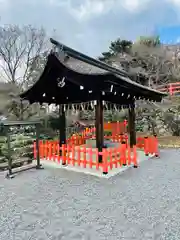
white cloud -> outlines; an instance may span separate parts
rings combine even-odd
[[[76,7],[72,6],[72,2],[68,2],[69,11],[77,20],[82,21],[86,21],[90,19],[107,13],[112,10],[116,9],[117,10],[118,8],[120,15],[124,9],[128,11],[128,12],[135,13],[142,11],[143,9],[147,7],[150,2],[153,2],[153,0],[123,0],[125,1],[119,0],[83,0],[82,3],[77,6]],[[177,1],[179,0],[175,0],[173,1]],[[55,0],[53,1],[58,1],[56,0]]]
[[[71,5],[70,12],[76,19],[80,20],[86,21],[84,20],[88,20],[92,17],[101,15],[106,13],[113,7],[115,2],[114,0],[110,1],[106,0],[84,0],[79,6],[75,7],[72,7]]]
[[[107,49],[110,42],[118,37],[130,39],[135,39],[141,35],[150,35],[156,27],[176,24],[180,23],[180,16],[178,20],[178,11],[180,14],[180,0],[99,0],[25,0],[0,0],[0,15],[1,19],[0,23],[23,24],[32,24],[36,26],[44,25],[48,32],[52,33],[52,29],[56,29],[56,37],[66,44],[92,55]],[[3,5],[6,6],[5,11],[1,9]]]
[[[166,0],[169,2],[176,5],[180,6],[180,0]]]
[[[125,0],[124,3],[125,8],[129,11],[132,12],[138,12],[143,10],[141,9],[144,9],[151,0]]]

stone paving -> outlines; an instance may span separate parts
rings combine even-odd
[[[83,239],[102,240],[116,240],[120,239],[127,240],[148,240],[152,239],[159,240],[180,240],[180,151],[176,150],[162,150],[160,159],[152,159],[141,163],[138,169],[130,168],[121,175],[117,175],[109,179],[105,179],[60,169],[31,170],[20,174],[11,180],[4,179],[4,175],[0,174],[0,240],[71,240],[75,239],[79,240]]]

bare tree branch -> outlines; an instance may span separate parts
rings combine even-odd
[[[0,82],[4,82],[18,86],[18,94],[23,90],[27,88],[37,80],[38,73],[43,69],[45,61],[45,56],[47,56],[43,54],[48,52],[48,47],[46,33],[43,28],[37,29],[31,26],[31,25],[20,27],[17,25],[6,25],[0,27],[0,76],[1,74]],[[0,94],[1,99],[7,99],[4,101],[4,108],[3,112],[7,115],[11,115],[14,114],[16,119],[20,118],[22,114],[27,118],[33,116],[31,115],[37,114],[37,107],[33,107],[26,103],[21,104],[20,100],[11,96],[6,92]],[[1,111],[3,108],[3,104],[1,104]],[[39,106],[38,111],[41,111]]]
[[[126,52],[113,54],[108,60],[115,66],[122,69],[123,68],[131,74],[134,80],[141,83],[141,76],[144,76],[147,80],[147,82],[142,84],[147,84],[151,87],[155,88],[159,85],[164,84],[168,82],[179,81],[180,77],[180,46],[173,46],[173,49],[160,44],[154,45],[138,42],[133,44],[130,49]]]
[[[2,71],[4,77],[3,81],[13,82],[21,86],[25,84],[27,85],[30,79],[29,79],[31,74],[29,72],[30,65],[32,65],[32,62],[36,60],[39,56],[43,52],[47,51],[47,40],[45,31],[43,28],[39,29],[36,29],[31,26],[25,26],[21,28],[16,25],[7,25],[0,28],[0,63],[1,61],[0,67]]]

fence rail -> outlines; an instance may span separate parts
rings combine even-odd
[[[112,140],[120,143],[115,147],[102,149],[102,152],[99,152],[97,148],[88,147],[85,145],[79,145],[74,142],[71,146],[70,144],[59,146],[59,141],[40,141],[39,145],[40,153],[40,158],[49,161],[53,161],[63,165],[68,165],[77,166],[85,168],[94,168],[97,170],[101,170],[102,172],[107,174],[110,170],[127,165],[134,165],[134,167],[138,167],[137,156],[137,149],[139,148],[144,150],[145,155],[152,154],[159,155],[158,150],[158,142],[157,138],[153,136],[146,138],[137,138],[137,145],[132,148],[131,149],[129,145],[127,136],[122,136],[126,141],[121,142],[123,140],[117,136],[117,138]],[[36,143],[34,143],[34,159],[36,159],[37,155],[36,147]],[[102,162],[99,162],[99,158],[100,154],[102,157]],[[81,136],[82,137],[85,141],[85,136]]]
[[[162,92],[167,93],[172,96],[175,95],[176,95],[180,94],[180,82],[175,82],[177,83],[170,83],[162,85],[160,85],[157,87],[157,91],[158,90]]]
[[[122,121],[124,122],[108,122],[104,123],[104,131],[107,132],[112,132],[112,134],[113,134],[127,133],[127,128],[128,124],[127,120]],[[67,127],[66,130],[66,134],[67,138],[72,135],[75,134],[85,134],[90,132],[94,132],[95,133],[96,128],[91,126],[92,127],[80,127],[76,126],[74,127]]]

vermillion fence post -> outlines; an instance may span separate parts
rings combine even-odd
[[[150,154],[154,154],[155,153],[154,150],[154,137],[149,137],[148,140],[148,144],[149,152]]]
[[[47,144],[46,147],[46,159],[49,160],[49,141],[47,141],[46,144]]]
[[[44,157],[46,161],[47,159],[47,150],[48,152],[47,139],[44,144]]]
[[[57,160],[59,164],[60,162],[60,150],[59,141],[57,144],[57,150],[56,148],[57,156]]]
[[[128,135],[125,135],[124,137],[126,144],[126,148],[128,145]]]
[[[55,148],[56,161],[58,161],[58,150],[60,150],[59,147],[59,141],[56,141]]]
[[[74,145],[71,146],[67,145],[66,148],[66,154],[67,160],[67,164],[70,164],[71,162],[70,153],[72,153],[72,148]]]
[[[107,153],[105,154],[110,153],[108,154],[110,159],[109,162],[110,169],[112,170],[113,166],[113,152],[111,147],[108,152],[107,150],[106,152]],[[106,155],[106,156],[107,156],[108,155]]]
[[[118,165],[119,153],[119,149],[115,148],[114,149],[114,164],[116,169]]]
[[[119,152],[118,157],[118,162],[121,168],[122,164],[122,161],[121,156],[122,158],[121,153],[121,144],[118,148],[118,154]]]
[[[49,149],[49,160],[53,159],[52,158],[52,144],[50,140],[48,145]]]
[[[39,142],[39,149],[40,157],[42,160],[43,156],[43,141],[41,139]]]
[[[102,154],[103,164],[103,174],[108,174],[108,168],[107,155],[107,151],[108,150],[104,149],[101,151],[103,152],[98,154]]]
[[[144,138],[144,151],[146,156],[150,155],[149,154],[149,140],[147,136],[145,137]]]
[[[99,153],[97,148],[95,149],[96,163],[96,170],[99,170]]]
[[[87,151],[86,153],[86,148],[84,146],[83,151],[83,167],[86,168],[87,160],[86,162],[86,157]]]
[[[72,139],[71,146],[74,145],[75,145],[75,136],[73,135]],[[67,147],[68,149],[68,146]]]
[[[42,151],[43,157],[41,158],[45,159],[45,150],[46,152],[45,147],[45,141],[42,141]]]
[[[63,146],[59,149],[62,150],[62,165],[66,165],[66,149],[64,144],[61,145]]]
[[[33,146],[34,159],[37,159],[36,146],[36,141],[34,141]]]
[[[155,133],[154,138],[154,152],[156,157],[159,157],[158,142],[157,136]]]
[[[79,135],[77,133],[76,138],[76,144],[74,145],[78,146],[79,144]]]
[[[79,146],[83,144],[83,141],[81,136],[79,134]]]
[[[77,161],[79,167],[81,164],[81,150],[79,146],[76,148],[77,154]]]
[[[78,137],[79,136],[75,135],[75,143],[76,147],[78,144]]]
[[[83,144],[82,138],[79,134],[79,145],[78,143],[79,146]]]
[[[56,161],[57,157],[56,150],[56,145],[57,147],[56,143],[57,144],[55,140],[53,143],[53,161]]]
[[[173,94],[173,89],[172,84],[169,84],[169,92],[172,97]]]
[[[121,133],[119,137],[120,139],[121,144],[123,141],[123,134]]]
[[[136,146],[133,146],[133,158],[134,168],[137,168],[138,167],[137,160],[137,151]]]
[[[92,148],[89,149],[89,155],[88,153],[89,157],[89,167],[92,168],[93,162],[93,155],[94,151],[93,153]]]
[[[75,166],[76,158],[75,160],[76,157],[75,146],[72,146],[72,165]]]
[[[128,161],[128,165],[131,165],[132,161],[131,156],[131,149],[129,145],[127,148],[127,153]]]
[[[123,164],[121,165],[126,166],[127,164],[127,159],[126,152],[127,148],[126,150],[126,145],[125,141],[123,141],[121,147],[121,151],[123,162]]]
[[[85,144],[86,143],[86,139],[83,135],[82,137],[82,144]]]

